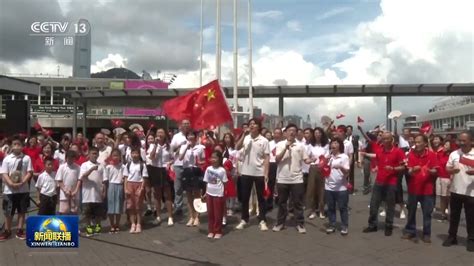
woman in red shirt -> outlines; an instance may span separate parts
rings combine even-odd
[[[70,150],[76,151],[75,152],[77,153],[76,162],[74,162],[80,166],[85,162],[88,161],[87,156],[84,155],[85,152],[84,151],[79,144],[75,143],[73,143],[72,145],[71,143]]]
[[[26,145],[23,149],[23,154],[28,155],[31,159],[32,165],[34,165],[36,161],[39,157],[41,153],[42,149],[42,148],[39,144],[36,136],[31,136],[33,137],[30,137]]]
[[[34,172],[33,176],[36,183],[37,177],[45,170],[44,167],[44,159],[50,157],[48,158],[53,158],[54,151],[53,148],[52,144],[48,143],[42,147],[41,153],[38,158],[35,162],[33,166]],[[53,160],[53,168],[55,173],[58,170],[59,166],[59,161],[57,160]]]

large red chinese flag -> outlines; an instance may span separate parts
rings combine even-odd
[[[181,96],[165,101],[162,107],[166,115],[173,120],[180,121],[184,119],[189,119],[191,123],[191,127],[196,130],[209,128],[213,126],[215,127],[228,122],[232,121],[232,116],[217,79],[200,88],[185,95]]]

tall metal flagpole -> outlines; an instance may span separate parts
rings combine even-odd
[[[220,83],[221,79],[221,0],[216,0],[217,7],[216,22],[216,77],[219,81]]]
[[[253,88],[252,77],[253,73],[252,62],[252,36],[251,25],[252,15],[251,0],[248,0],[248,50],[249,70],[249,103],[250,111],[249,109],[250,117],[252,118],[254,114],[253,101],[253,93],[252,86]]]
[[[238,56],[238,52],[237,31],[237,0],[233,0],[233,9],[234,13],[233,18],[234,25],[233,32],[233,36],[234,40],[233,47],[234,51],[233,52],[234,75],[233,86],[233,90],[234,110],[234,128],[238,128],[238,114],[236,113],[238,110]]]
[[[200,58],[199,63],[200,73],[199,86],[202,87],[202,71],[203,63],[202,65],[203,57],[203,0],[201,0],[200,3],[200,42]]]

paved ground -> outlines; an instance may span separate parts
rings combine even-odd
[[[293,221],[289,219],[287,229],[278,233],[270,232],[260,232],[256,224],[256,217],[252,218],[252,225],[243,231],[237,231],[233,229],[237,222],[237,217],[231,218],[224,237],[217,241],[207,239],[207,224],[204,217],[200,228],[186,228],[184,218],[173,227],[169,228],[164,225],[158,227],[148,224],[141,235],[132,235],[124,232],[114,235],[104,234],[91,238],[80,237],[80,249],[74,250],[28,249],[24,241],[13,239],[0,244],[0,265],[164,265],[331,265],[474,265],[474,254],[466,251],[466,233],[464,218],[460,228],[459,237],[460,245],[447,248],[441,246],[442,240],[447,236],[448,224],[433,220],[432,244],[428,245],[421,242],[417,244],[400,239],[405,220],[395,219],[396,226],[393,236],[385,237],[382,230],[376,233],[365,234],[361,232],[367,221],[369,196],[358,194],[350,198],[351,209],[349,235],[343,238],[339,233],[328,235],[324,232],[326,221],[318,219],[307,222],[307,234],[301,235],[296,232]],[[276,210],[269,214],[270,226],[275,222]],[[421,216],[417,221],[421,222]]]

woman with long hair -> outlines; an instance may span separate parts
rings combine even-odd
[[[203,174],[201,167],[205,162],[205,157],[203,148],[197,142],[198,133],[190,131],[186,135],[187,143],[181,146],[179,153],[179,160],[183,160],[183,186],[187,195],[189,215],[190,216],[186,226],[198,226],[200,223],[198,214],[193,205],[194,199],[201,197],[200,188],[200,184],[202,180]]]
[[[306,206],[310,211],[309,219],[313,219],[318,215],[318,211],[321,219],[325,219],[324,206],[324,178],[321,173],[321,169],[319,165],[320,156],[329,157],[329,140],[324,129],[318,127],[314,129],[313,137],[310,141],[310,145],[308,148],[308,154],[313,163],[311,163],[309,171],[306,195]]]

